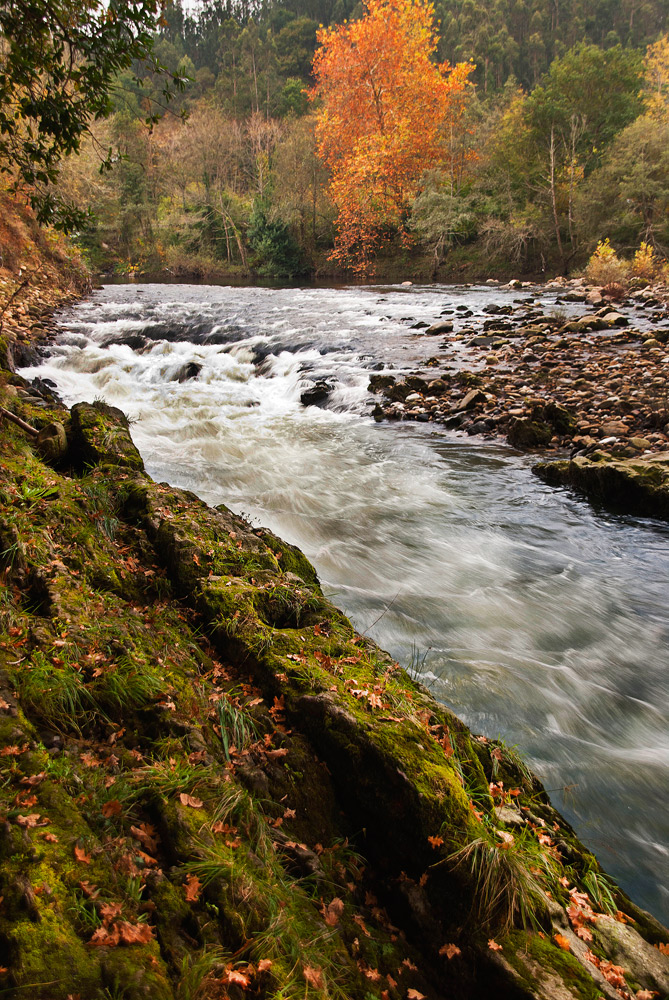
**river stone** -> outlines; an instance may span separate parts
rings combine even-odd
[[[427,328],[425,332],[426,335],[436,335],[453,331],[454,324],[450,319],[436,322]]]
[[[609,324],[611,326],[624,326],[628,325],[629,321],[627,317],[617,312],[613,311],[607,313],[602,317],[605,323]]]
[[[479,389],[471,389],[458,404],[458,410],[469,410],[474,408],[478,405],[487,402],[487,397],[485,393]]]
[[[201,371],[203,366],[201,364],[194,362],[188,362],[179,368],[178,370],[171,380],[181,383],[197,377]]]
[[[300,400],[303,406],[317,405],[325,400],[330,394],[334,387],[334,380],[321,379],[313,383],[301,393]]]
[[[368,385],[368,390],[374,392],[391,387],[395,384],[395,377],[388,375],[374,375],[370,377]]]
[[[36,439],[36,445],[42,457],[49,462],[56,462],[63,458],[67,451],[68,444],[64,426],[59,422],[52,422],[40,430]]]
[[[510,424],[507,433],[508,440],[511,445],[518,448],[525,448],[540,447],[549,444],[553,434],[553,429],[546,423],[528,418],[515,418]]]

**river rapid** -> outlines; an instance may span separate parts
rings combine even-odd
[[[597,511],[572,494],[551,489],[531,475],[532,456],[416,423],[374,424],[367,384],[372,372],[405,373],[437,354],[438,370],[461,364],[457,344],[441,349],[437,338],[423,336],[415,324],[453,318],[456,332],[491,303],[511,304],[516,298],[548,309],[556,299],[499,289],[436,286],[279,289],[147,284],[107,286],[61,316],[61,333],[42,364],[21,374],[52,379],[66,403],[102,398],[128,413],[133,435],[153,479],[192,489],[211,504],[223,503],[298,545],[315,564],[326,593],[369,635],[411,669],[475,731],[514,745],[541,777],[554,802],[606,868],[638,903],[669,923],[669,673],[667,666],[669,643],[669,526]],[[323,406],[303,406],[299,396],[320,378],[328,378],[333,389]],[[202,366],[196,378],[176,381],[185,364]]]

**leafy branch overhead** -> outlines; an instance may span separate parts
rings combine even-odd
[[[160,0],[112,0],[108,3],[92,0],[11,0],[0,5],[0,171],[12,176],[16,185],[29,185],[31,203],[40,222],[54,222],[62,228],[74,228],[85,216],[80,209],[62,203],[52,189],[63,157],[79,150],[83,136],[89,132],[91,123],[113,112],[112,93],[118,73],[142,60],[152,72],[163,74],[164,68],[152,53],[153,34],[161,17]],[[178,74],[164,75],[163,98],[169,99],[172,88],[184,85]],[[109,149],[102,167],[110,167],[113,154]]]

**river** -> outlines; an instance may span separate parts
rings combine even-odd
[[[440,350],[438,338],[424,336],[414,325],[451,317],[457,327],[482,318],[485,305],[522,300],[527,309],[555,306],[555,295],[536,298],[500,289],[435,286],[279,289],[150,284],[108,285],[61,316],[61,332],[44,363],[21,374],[52,379],[66,403],[99,398],[122,408],[133,422],[132,435],[153,478],[191,489],[212,504],[223,503],[301,547],[315,564],[326,593],[366,632],[413,670],[476,731],[514,744],[542,778],[555,803],[602,863],[639,904],[669,923],[669,670],[669,525],[596,511],[570,493],[549,489],[531,474],[532,459],[498,443],[484,443],[417,423],[375,424],[369,414],[374,401],[365,388],[372,372],[399,373],[437,354],[441,368],[460,365],[457,345]],[[333,389],[324,406],[302,406],[299,395],[317,378],[329,378]],[[202,367],[195,379],[175,381],[181,367],[191,362]]]

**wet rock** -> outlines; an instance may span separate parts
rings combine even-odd
[[[300,400],[303,406],[317,405],[325,401],[334,389],[335,383],[335,379],[320,379],[312,384],[301,393]]]
[[[629,318],[617,312],[608,312],[602,317],[604,322],[611,326],[627,326],[629,323]]]
[[[487,402],[487,396],[482,390],[474,388],[470,390],[458,404],[458,409],[467,411]]]
[[[617,460],[600,451],[589,457],[576,457],[569,461],[545,462],[538,463],[532,470],[542,479],[550,485],[572,486],[594,500],[616,509],[645,516],[651,516],[669,519],[669,451],[638,459]]]
[[[453,321],[448,320],[442,320],[433,324],[426,329],[425,333],[430,336],[437,335],[444,333],[452,332],[454,327]]]
[[[200,373],[203,367],[201,364],[194,362],[188,362],[181,367],[173,377],[171,381],[176,381],[180,383],[196,378]]]
[[[396,380],[393,376],[385,375],[374,375],[370,377],[368,385],[368,390],[372,392],[377,392],[381,390],[389,388],[395,384]]]
[[[526,417],[520,417],[512,419],[507,431],[507,437],[510,444],[520,449],[546,446],[550,443],[553,433],[552,428],[546,423]]]

